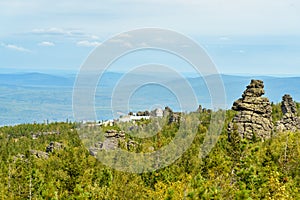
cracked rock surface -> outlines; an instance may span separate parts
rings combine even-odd
[[[283,114],[283,115],[282,119],[276,123],[276,131],[280,132],[287,131],[291,131],[296,132],[294,131],[300,130],[300,118],[298,117],[296,105],[291,96],[287,94],[282,97],[281,109]]]
[[[235,116],[230,124],[229,123],[228,129],[229,139],[231,132],[236,131],[243,138],[252,139],[254,136],[254,134],[262,139],[271,138],[271,133],[273,129],[272,116],[271,117],[272,112],[272,108],[270,102],[268,98],[261,96],[265,94],[263,81],[259,80],[251,80],[251,83],[248,85],[241,98],[235,101],[232,107],[232,109],[239,112]]]

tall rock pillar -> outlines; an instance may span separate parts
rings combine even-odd
[[[263,81],[259,80],[251,80],[250,86],[248,85],[241,98],[235,101],[232,107],[232,109],[239,112],[235,116],[230,124],[229,124],[228,128],[229,140],[232,134],[235,130],[239,134],[241,138],[251,139],[255,136],[256,137],[260,137],[262,140],[266,138],[270,138],[273,129],[272,116],[271,117],[272,112],[272,108],[268,98],[261,96],[265,94]]]

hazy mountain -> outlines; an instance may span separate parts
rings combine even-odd
[[[25,73],[23,74],[0,74],[0,85],[21,86],[68,86],[72,86],[74,81],[70,78],[69,78],[47,74],[39,73]]]
[[[57,120],[59,121],[73,118],[72,109],[72,96],[74,83],[76,79],[76,75],[56,75],[37,73],[12,73],[10,74],[0,74],[0,125],[38,121],[39,122],[48,119],[53,121]],[[266,96],[272,101],[276,103],[281,101],[281,97],[286,93],[291,94],[295,101],[300,101],[300,77],[284,77],[258,76],[245,76],[221,75],[226,93],[227,108],[230,108],[234,100],[240,98],[247,85],[249,84],[251,79],[260,79],[264,81],[265,85]],[[137,84],[138,80],[149,80],[154,76],[167,84],[171,84],[178,91],[182,91],[182,80],[173,79],[172,77],[165,78],[160,74],[148,74],[144,75],[136,74],[130,76],[125,83],[120,84],[120,80],[124,74],[110,72],[104,74],[100,80],[96,91],[95,104],[99,120],[112,118],[111,111],[111,98],[116,85],[122,89]],[[129,108],[134,111],[144,109],[151,109],[153,105],[158,105],[163,106],[168,105],[177,110],[179,104],[175,94],[165,88],[163,83],[162,85],[149,84],[147,86],[141,87],[136,91],[132,93],[129,101]],[[206,107],[211,107],[211,99],[203,77],[196,78],[185,78],[192,87],[200,104]],[[214,75],[205,77],[210,83],[217,77]],[[123,98],[121,94],[114,94],[117,102]]]

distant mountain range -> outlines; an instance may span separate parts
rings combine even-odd
[[[291,94],[295,101],[300,101],[300,77],[283,77],[261,76],[241,76],[225,75],[221,75],[225,87],[227,98],[227,103],[231,106],[234,100],[241,97],[242,93],[246,88],[246,86],[250,83],[251,79],[258,79],[264,81],[265,89],[265,96],[269,98],[272,102],[276,103],[281,102],[281,99],[284,94]]]
[[[18,74],[0,74],[0,86],[6,85],[15,86],[34,86],[38,87],[45,86],[69,86],[73,84],[75,80],[68,78],[54,75],[39,73],[23,73]]]
[[[0,125],[33,122],[33,121],[42,122],[47,119],[51,121],[63,121],[67,119],[73,120],[72,109],[72,95],[74,83],[76,79],[76,75],[55,75],[39,73],[14,73],[10,74],[0,74]],[[283,77],[261,76],[245,76],[221,75],[224,85],[226,93],[227,107],[230,108],[234,100],[240,98],[245,88],[250,82],[251,79],[259,79],[264,81],[266,94],[265,94],[272,102],[277,103],[281,101],[281,97],[285,94],[291,94],[295,101],[300,101],[300,77]],[[130,109],[134,111],[142,109],[151,109],[151,105],[155,104],[163,106],[168,105],[176,109],[177,105],[176,100],[176,94],[173,94],[162,87],[152,86],[151,85],[142,88],[133,95],[130,100]],[[112,92],[114,87],[124,74],[109,72],[104,74],[99,83],[96,93],[96,108],[99,119],[108,119],[112,117],[110,106]],[[203,77],[186,78],[194,90],[198,100],[198,103],[206,107],[210,107],[210,96]],[[132,76],[132,82],[127,82],[123,87],[133,84],[138,79],[148,79],[152,76],[160,76],[155,74],[139,75],[136,74]],[[170,79],[172,84],[180,89],[181,85],[180,80]],[[216,78],[213,74],[205,78],[212,80]],[[165,77],[161,76],[162,80]]]

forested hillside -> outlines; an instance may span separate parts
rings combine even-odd
[[[89,153],[79,137],[78,131],[78,124],[68,123],[53,123],[48,125],[40,124],[27,124],[10,127],[0,127],[0,154],[1,158],[0,171],[0,199],[277,199],[300,199],[300,193],[300,132],[293,132],[273,133],[272,137],[263,142],[258,139],[249,140],[236,138],[229,143],[227,133],[227,127],[236,112],[229,110],[226,114],[226,121],[221,135],[216,145],[206,158],[199,158],[199,151],[209,125],[210,117],[210,112],[201,112],[198,117],[201,122],[194,140],[190,147],[176,162],[169,166],[153,172],[135,174],[117,171],[105,166]],[[172,139],[178,127],[178,123],[165,124],[159,134],[139,142],[139,146],[129,151],[147,151],[150,147],[157,149],[169,143]],[[280,112],[280,105],[272,105],[273,111],[273,120],[277,122],[282,116]],[[54,149],[50,149],[51,145],[54,145]]]

